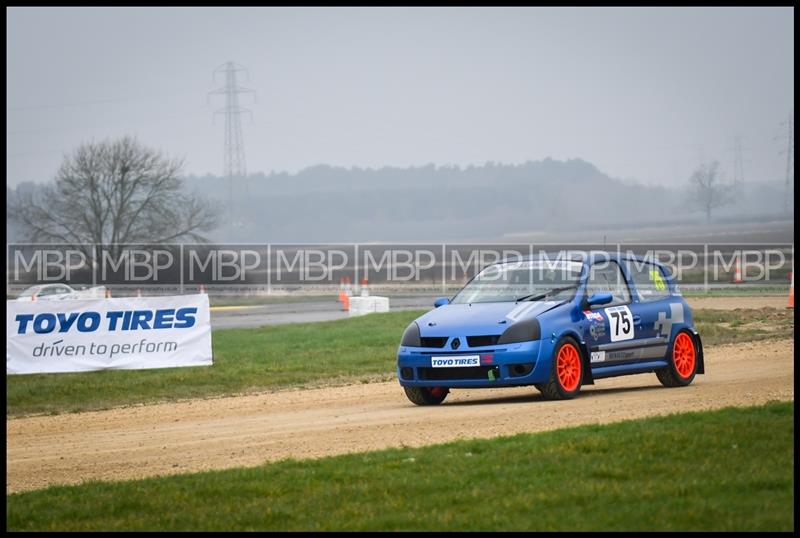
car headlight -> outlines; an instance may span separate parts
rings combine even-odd
[[[506,344],[538,340],[541,338],[541,331],[538,319],[534,318],[515,323],[505,330],[498,340],[497,344]]]
[[[401,344],[402,346],[417,347],[421,347],[420,331],[418,326],[416,322],[412,322],[405,331],[402,337]]]

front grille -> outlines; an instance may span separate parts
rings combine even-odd
[[[444,347],[447,341],[448,337],[420,337],[421,347],[432,348],[440,348]]]
[[[489,379],[488,373],[490,369],[495,371],[495,378],[499,378],[499,367],[495,366],[479,366],[475,367],[432,368],[428,367],[418,368],[419,378],[422,380],[457,380],[480,379]]]
[[[469,347],[478,347],[491,346],[496,345],[501,335],[481,335],[479,336],[468,336],[467,340]]]

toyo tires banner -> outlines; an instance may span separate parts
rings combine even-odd
[[[25,301],[7,301],[7,374],[73,372],[112,369],[138,369],[211,365],[212,359],[209,301],[207,294],[179,296],[23,302]]]

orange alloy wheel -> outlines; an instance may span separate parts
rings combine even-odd
[[[557,372],[558,380],[563,389],[568,392],[574,391],[577,387],[581,378],[581,364],[580,355],[576,347],[572,344],[567,343],[562,346],[557,355]]]
[[[683,378],[687,378],[692,375],[695,367],[696,355],[694,345],[691,337],[686,332],[681,332],[676,336],[673,348],[673,361],[678,374]]]

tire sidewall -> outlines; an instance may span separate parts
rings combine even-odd
[[[404,387],[406,395],[411,402],[417,405],[422,405],[426,406],[431,405],[438,405],[442,403],[449,393],[449,388],[442,387],[443,393],[438,396],[434,396],[428,387]]]

